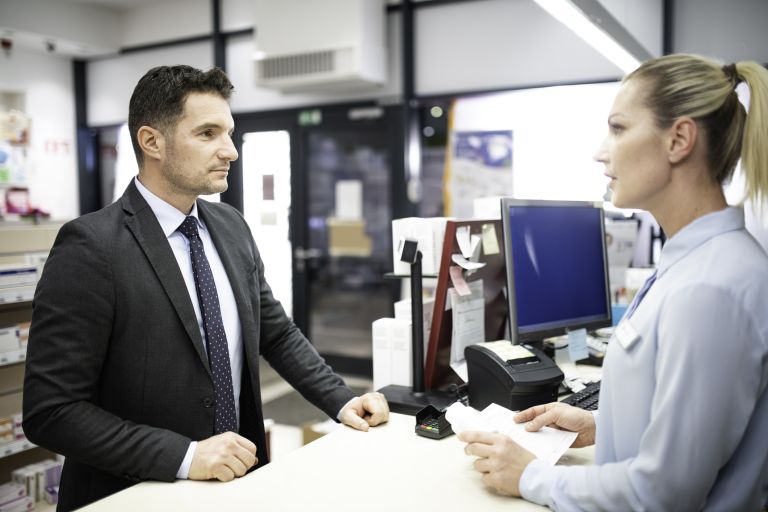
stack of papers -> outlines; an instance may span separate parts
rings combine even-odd
[[[525,430],[525,424],[519,424],[514,421],[515,412],[492,403],[481,412],[457,402],[451,405],[446,411],[446,418],[456,435],[466,431],[496,432],[508,436],[522,447],[532,453],[538,458],[551,465],[555,464],[576,439],[577,433],[564,431],[545,426],[537,432],[529,432]]]

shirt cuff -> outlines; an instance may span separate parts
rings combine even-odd
[[[349,400],[339,411],[336,416],[336,419],[340,422],[342,422],[341,414],[344,409],[348,406],[355,400],[360,397],[356,396]]]
[[[188,479],[188,475],[196,448],[197,444],[197,441],[192,441],[189,446],[185,456],[179,469],[177,472],[176,477],[178,479]]]
[[[554,467],[549,465],[545,462],[538,459],[535,459],[527,465],[522,474],[519,483],[519,489],[522,497],[528,501],[536,503],[543,506],[548,506],[550,499],[551,490],[554,484],[556,477],[556,471]]]

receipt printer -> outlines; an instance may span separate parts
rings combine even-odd
[[[514,345],[509,341],[503,340],[470,345],[465,348],[465,357],[468,369],[468,395],[469,405],[480,411],[491,403],[495,403],[511,410],[521,410],[536,405],[557,401],[558,387],[564,378],[562,372],[551,359],[540,350],[529,345]]]

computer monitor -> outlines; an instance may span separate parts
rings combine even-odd
[[[611,307],[604,227],[604,213],[600,204],[588,202],[529,200],[503,198],[501,202],[510,335],[514,343],[539,341],[545,338],[564,334],[571,330],[582,328],[593,329],[611,326]]]

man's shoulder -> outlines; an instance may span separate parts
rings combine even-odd
[[[96,211],[87,213],[80,216],[65,223],[63,227],[68,228],[77,228],[91,230],[97,230],[110,229],[115,223],[124,219],[125,215],[118,201]]]

